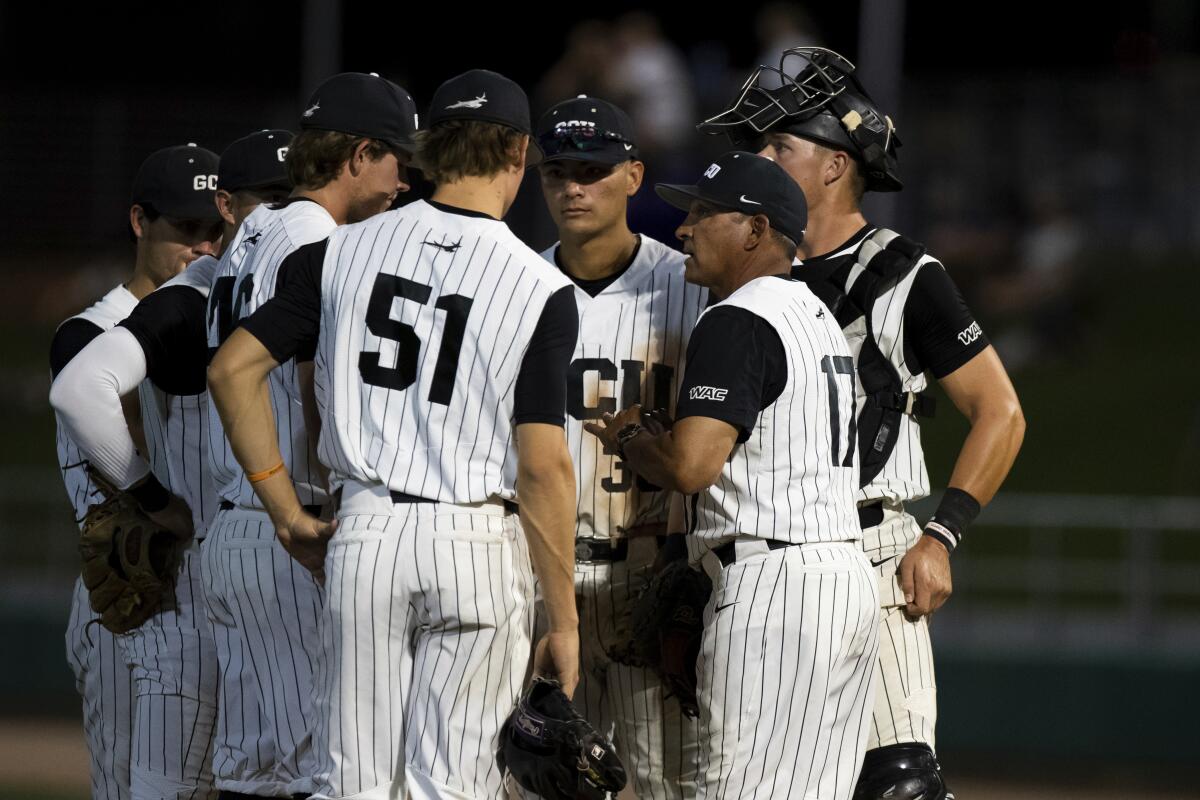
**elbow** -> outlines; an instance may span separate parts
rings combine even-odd
[[[724,461],[714,465],[701,462],[694,459],[685,459],[676,464],[669,474],[675,486],[667,487],[686,495],[696,494],[703,491],[714,485],[719,480]]]
[[[227,348],[221,347],[213,357],[207,369],[207,382],[210,394],[216,397],[220,396],[233,380],[238,371]]]
[[[88,393],[80,386],[77,372],[68,365],[54,381],[51,387],[49,398],[53,410],[65,419],[70,419],[74,417],[77,410],[75,404],[79,398],[87,397]]]
[[[1014,397],[1007,409],[1007,422],[1011,437],[1018,447],[1023,441],[1026,429],[1026,420],[1019,402]]]

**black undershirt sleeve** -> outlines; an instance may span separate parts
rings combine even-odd
[[[281,263],[276,294],[250,316],[241,321],[240,325],[259,340],[277,362],[282,364],[294,357],[300,360],[312,360],[319,339],[321,303],[320,288],[327,239],[300,247]]]
[[[578,335],[578,315],[573,286],[566,286],[554,293],[546,302],[522,362],[515,388],[513,424],[542,423],[565,426],[568,372]]]
[[[207,345],[206,318],[207,303],[203,295],[194,287],[178,285],[159,288],[140,301],[128,318],[118,324],[134,335],[142,349],[147,362],[147,375],[153,384],[168,394],[183,396],[197,395],[206,391]]]
[[[738,430],[738,442],[746,442],[757,421],[759,413],[778,398],[787,382],[788,373],[786,355],[780,336],[770,324],[750,311],[734,306],[721,306],[705,312],[691,335],[687,352],[687,363],[677,404],[676,417],[703,416],[727,422]]]
[[[920,267],[905,307],[905,358],[910,372],[917,374],[929,370],[939,380],[965,364],[985,349],[989,343],[955,284],[940,264],[930,262]]]
[[[73,318],[63,323],[56,331],[51,344],[50,355],[50,364],[52,377],[56,377],[74,357],[96,337],[102,333],[102,329],[94,323],[82,318]]]

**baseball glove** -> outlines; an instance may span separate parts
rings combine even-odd
[[[175,577],[180,559],[180,545],[175,535],[150,520],[132,497],[99,480],[93,471],[93,479],[107,496],[102,502],[90,507],[83,521],[78,550],[82,558],[82,580],[89,593],[90,606],[106,629],[117,634],[126,633],[138,627],[162,608],[173,603]]]
[[[604,800],[620,791],[626,784],[626,771],[610,742],[598,732],[577,712],[556,681],[535,677],[502,727],[496,758],[501,772],[511,774],[522,787],[546,800]]]
[[[635,602],[631,613],[629,645],[624,649],[625,657],[618,660],[655,670],[671,696],[676,697],[684,714],[695,718],[699,713],[696,666],[703,630],[703,612],[712,592],[712,582],[706,573],[691,568],[685,558],[671,562],[655,575]]]

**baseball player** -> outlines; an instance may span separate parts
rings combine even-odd
[[[541,254],[573,281],[580,331],[569,374],[566,434],[576,472],[577,500],[575,589],[581,622],[581,678],[574,699],[584,716],[615,744],[639,798],[681,797],[681,777],[696,772],[695,723],[683,716],[676,700],[664,701],[663,690],[651,671],[612,658],[628,632],[629,605],[643,587],[666,530],[667,492],[636,478],[630,469],[583,430],[584,422],[637,403],[672,411],[689,334],[707,300],[707,291],[684,281],[683,254],[646,236],[632,233],[627,224],[627,202],[641,187],[644,165],[639,159],[633,125],[624,111],[604,100],[582,96],[553,105],[539,120],[536,130],[544,158],[539,168],[545,201],[559,232],[559,241]]]
[[[837,323],[806,285],[788,277],[796,245],[804,236],[806,211],[803,193],[775,162],[736,150],[717,159],[694,186],[657,185],[656,190],[668,202],[689,212],[677,233],[684,244],[688,280],[708,287],[721,301],[703,312],[691,338],[673,426],[669,431],[650,419],[643,425],[637,405],[587,426],[648,481],[686,494],[689,556],[709,574],[713,583],[696,667],[702,752],[698,797],[850,797],[861,762],[878,640],[878,596],[875,578],[856,541],[860,538],[854,499],[857,481],[849,348]]]
[[[574,486],[564,430],[568,366],[576,338],[577,318],[571,281],[520,242],[500,220],[514,201],[526,166],[539,155],[531,141],[527,98],[517,84],[493,72],[474,70],[447,81],[436,92],[416,156],[437,188],[431,198],[334,231],[327,240],[299,249],[282,269],[280,291],[233,332],[210,364],[210,388],[235,453],[289,551],[326,583],[314,700],[315,798],[501,797],[506,789],[494,759],[500,726],[515,704],[529,659],[533,603],[532,557],[544,593],[549,631],[538,644],[535,667],[559,677],[569,694],[577,681],[579,641],[572,589]],[[278,449],[266,396],[265,376],[298,353],[314,349],[321,425],[319,452],[339,501],[336,527],[306,513]],[[519,485],[520,521],[513,511]]]
[[[805,192],[810,204],[809,224],[793,272],[838,311],[855,357],[857,420],[864,481],[857,497],[865,551],[878,572],[883,609],[877,693],[870,727],[869,750],[856,798],[938,798],[948,796],[934,756],[936,693],[928,618],[951,592],[949,556],[980,509],[994,496],[1016,457],[1025,430],[1020,404],[1003,366],[943,266],[914,242],[868,223],[859,208],[864,191],[899,191],[896,154],[899,143],[892,120],[878,109],[854,76],[854,66],[839,55],[823,48],[795,48],[784,52],[778,68],[760,68],[746,83],[735,104],[699,127],[710,132],[728,132],[735,141],[757,140],[763,154],[776,160]],[[922,528],[903,505],[930,494],[917,417],[931,413],[925,372],[931,372],[971,425],[936,513]]]
[[[137,302],[197,258],[210,260],[223,231],[214,198],[218,158],[207,150],[190,145],[158,150],[143,163],[135,180],[129,221],[138,245],[134,277],[80,315],[65,322],[55,334],[51,359],[55,380],[50,397],[58,418],[58,449],[65,480],[79,519],[101,497],[86,468],[89,463],[113,484],[130,492],[151,518],[185,538],[203,525],[188,509],[201,485],[184,476],[199,465],[198,443],[183,420],[197,417],[195,398],[186,393],[168,395],[139,379],[124,384],[125,403],[117,392],[100,398],[82,378],[99,366],[106,336],[131,337],[137,323],[127,320]],[[185,554],[174,610],[164,610],[139,630],[117,637],[95,622],[82,581],[77,583],[68,635],[68,653],[84,702],[85,729],[91,753],[93,798],[208,796],[211,780],[208,763],[216,671],[207,651],[193,601],[199,593],[191,550]],[[185,443],[182,447],[167,447],[167,441]],[[116,435],[96,437],[101,429]]]
[[[204,554],[204,576],[222,672],[222,688],[214,769],[218,785],[229,798],[252,796],[284,797],[311,792],[315,768],[311,739],[313,683],[318,642],[319,588],[309,573],[289,556],[276,535],[276,529],[227,444],[215,409],[210,409],[211,452],[221,502]],[[244,223],[240,251],[227,252],[216,272],[209,298],[207,343],[213,353],[235,325],[275,293],[280,263],[300,246],[324,239],[340,224],[361,220],[386,209],[399,191],[406,191],[405,170],[416,124],[415,104],[405,90],[375,74],[345,73],[331,77],[315,90],[301,118],[301,132],[289,145],[285,163],[295,189],[286,203],[259,207]],[[309,511],[317,514],[329,498],[323,471],[315,456],[315,436],[309,437],[304,396],[311,390],[312,354],[285,362],[269,376],[270,397],[289,474]]]

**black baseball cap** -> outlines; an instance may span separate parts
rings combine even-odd
[[[693,200],[701,200],[722,208],[751,215],[764,214],[772,227],[798,244],[802,241],[807,221],[807,204],[803,192],[792,178],[773,160],[747,152],[732,151],[721,156],[708,167],[695,185],[656,184],[655,191],[669,204],[685,211],[689,210]]]
[[[380,140],[407,153],[414,149],[413,136],[419,126],[417,107],[411,96],[405,89],[375,73],[358,73],[348,72],[333,76],[318,86],[309,99],[308,105],[301,115],[301,129],[306,130],[320,130],[340,132]]]
[[[550,108],[539,120],[536,127],[538,143],[544,154],[544,161],[573,160],[613,165],[639,157],[633,123],[626,113],[617,106],[602,99],[580,95],[575,98],[563,101]]]
[[[294,136],[290,131],[278,129],[254,132],[231,143],[221,154],[217,185],[219,189],[232,192],[244,189],[271,187],[292,188],[292,183],[288,176],[285,161],[287,151]]]
[[[526,166],[533,166],[541,160],[542,154],[532,133],[528,98],[524,90],[509,78],[490,70],[473,69],[447,80],[435,91],[428,116],[429,126],[452,120],[475,120],[503,125],[530,136],[530,145],[527,153]]]
[[[214,202],[219,160],[216,154],[193,143],[165,148],[152,153],[141,165],[135,176],[131,196],[131,204],[150,206],[159,214],[179,220],[219,220],[220,216]]]

